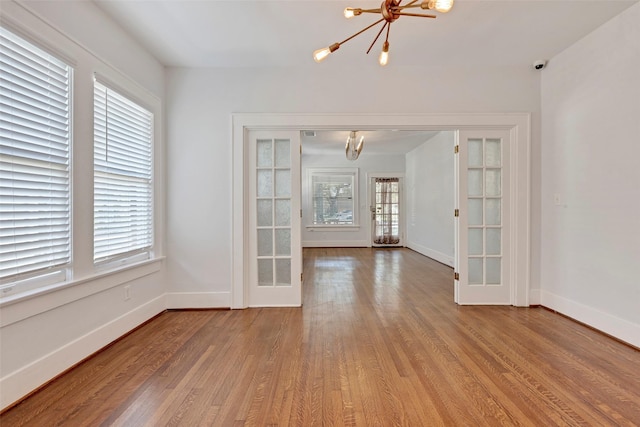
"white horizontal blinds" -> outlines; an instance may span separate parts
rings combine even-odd
[[[70,92],[71,68],[66,64],[5,29],[0,27],[0,253],[0,280],[5,283],[64,267],[70,262],[70,201],[69,188]]]
[[[145,109],[96,80],[94,88],[94,261],[98,262],[129,256],[150,250],[152,243],[152,132],[153,115]]]

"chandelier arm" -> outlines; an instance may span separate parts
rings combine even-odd
[[[436,16],[434,15],[419,14],[413,13],[398,12],[394,12],[394,15],[405,16],[419,17],[428,18],[436,18]]]
[[[368,26],[361,30],[344,40],[337,44],[341,45],[359,35],[378,24],[386,19],[382,18],[381,19]]]
[[[375,38],[366,52],[368,54],[378,39],[384,29],[388,26],[390,27],[390,23],[389,22],[385,22],[385,24],[383,25]]]
[[[400,6],[400,8],[415,7],[419,7],[420,5],[414,5],[414,3],[415,3],[419,0],[413,0],[411,1],[405,5],[404,6]],[[413,4],[414,6],[412,6]]]
[[[381,13],[381,8],[378,8],[374,9],[359,9],[357,10],[361,13]]]

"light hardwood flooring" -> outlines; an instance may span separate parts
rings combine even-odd
[[[406,249],[317,249],[304,249],[304,308],[287,308],[166,312],[129,334],[0,416],[0,425],[5,426],[303,426],[517,426],[640,426],[640,352],[593,330],[543,308],[485,307],[463,307],[453,304],[452,269]]]

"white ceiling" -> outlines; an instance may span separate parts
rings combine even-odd
[[[348,21],[341,14],[345,6],[378,7],[379,1],[303,0],[288,1],[258,0],[92,0],[165,65],[184,67],[339,66],[377,66],[377,56],[382,44],[380,40],[369,55],[364,54],[378,31],[372,29],[345,44],[321,65],[313,63],[312,52],[316,49],[343,40],[376,20],[377,16],[364,14]],[[530,66],[534,60],[552,57],[638,0],[458,0],[449,14],[439,14],[437,19],[402,17],[392,24],[390,35],[390,66]]]
[[[322,67],[326,69],[344,67],[376,67],[381,40],[374,46],[370,55],[364,54],[378,31],[372,29],[348,42],[321,64],[316,64],[311,57],[315,49],[343,40],[378,19],[375,15],[363,15],[347,21],[341,13],[347,6],[374,8],[379,6],[379,1],[303,0],[286,1],[260,0],[92,0],[163,64],[173,67]],[[497,67],[531,68],[534,60],[551,58],[605,22],[640,0],[455,0],[454,8],[447,14],[439,14],[436,19],[402,17],[392,25],[390,33],[390,67],[416,66],[425,67]],[[406,153],[431,137],[433,133],[415,132],[369,131],[365,133],[365,151],[369,153]],[[343,152],[348,131],[318,131],[315,138],[303,138],[304,153]]]

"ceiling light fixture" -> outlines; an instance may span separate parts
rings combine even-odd
[[[344,40],[333,44],[328,47],[316,50],[313,55],[315,61],[320,62],[325,59],[328,55],[340,48],[341,45],[366,31],[380,23],[385,22],[367,51],[367,55],[386,27],[386,38],[379,59],[379,63],[383,66],[387,64],[389,53],[389,45],[388,38],[391,24],[401,16],[407,16],[429,18],[436,18],[435,15],[404,12],[405,9],[418,8],[425,10],[435,10],[442,13],[446,13],[452,8],[454,0],[423,0],[418,5],[418,0],[413,0],[405,5],[401,5],[402,0],[383,0],[380,8],[372,9],[351,8],[349,7],[344,10],[344,16],[348,19],[358,16],[364,13],[382,14],[382,18],[351,36]]]
[[[359,156],[363,148],[364,144],[364,136],[360,136],[359,141],[356,146],[357,131],[351,131],[349,136],[346,142],[346,157],[348,160],[355,161]]]

